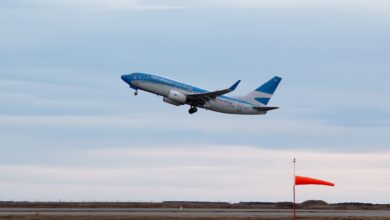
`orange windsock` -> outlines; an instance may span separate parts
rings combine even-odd
[[[306,185],[310,184],[321,185],[334,186],[335,184],[333,183],[321,180],[308,177],[300,176],[295,176],[295,185]]]

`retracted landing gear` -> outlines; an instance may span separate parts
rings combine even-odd
[[[195,106],[191,106],[191,107],[188,112],[190,113],[188,114],[192,114],[197,112],[197,108]]]

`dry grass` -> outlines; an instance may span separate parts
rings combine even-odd
[[[178,220],[182,219],[197,220],[277,220],[291,220],[291,217],[279,217],[275,218],[269,217],[207,217],[163,217],[129,216],[87,216],[89,215],[81,216],[71,216],[67,215],[63,216],[51,215],[10,215],[6,216],[0,216],[0,220]],[[377,217],[368,218],[366,217],[298,217],[297,220],[386,220],[390,219],[385,217],[381,218]]]

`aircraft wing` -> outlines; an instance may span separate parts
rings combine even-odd
[[[238,80],[238,81],[231,86],[231,87],[226,89],[209,92],[204,93],[192,94],[187,95],[187,99],[192,103],[198,105],[204,105],[205,103],[206,102],[217,97],[228,93],[234,91],[240,82],[242,80]]]

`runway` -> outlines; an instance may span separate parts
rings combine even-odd
[[[161,208],[0,208],[0,216],[21,215],[46,215],[69,216],[137,216],[154,217],[158,216],[167,217],[243,217],[287,217],[292,215],[292,211],[285,209],[193,209],[195,208],[187,209]],[[390,219],[390,211],[374,210],[297,210],[297,216],[306,217],[376,217]]]

